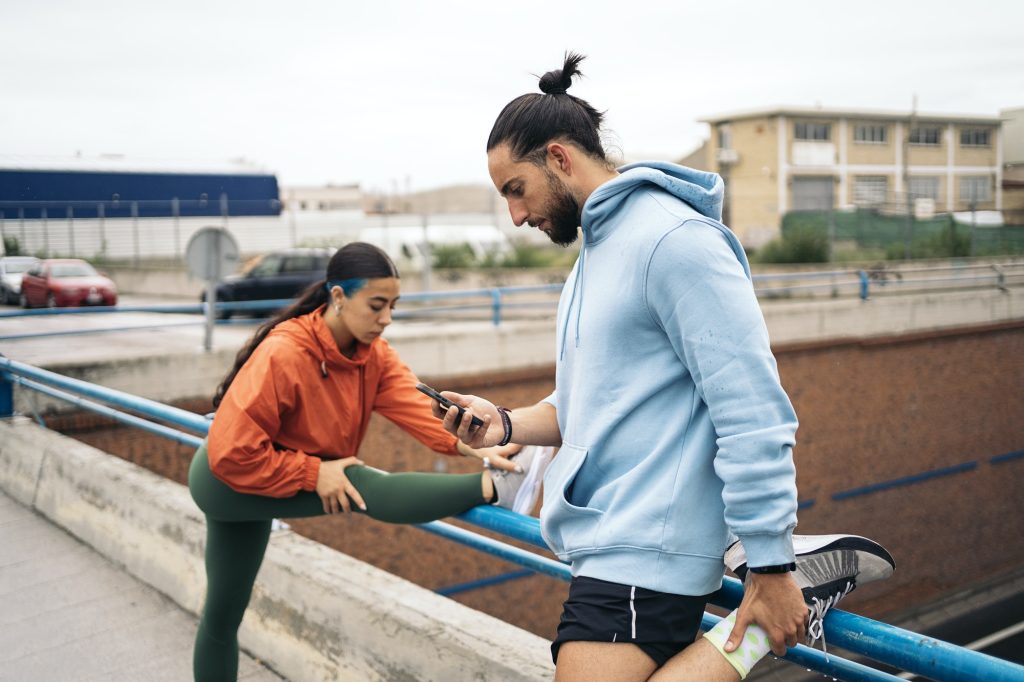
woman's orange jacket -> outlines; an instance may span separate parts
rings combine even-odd
[[[212,474],[238,492],[286,498],[302,490],[315,491],[321,460],[355,456],[365,435],[372,412],[377,411],[434,451],[457,456],[456,437],[446,432],[431,412],[430,399],[415,389],[417,378],[382,337],[367,345],[359,344],[352,360],[342,355],[322,316],[322,309],[278,324],[259,345],[239,371],[220,404],[208,433],[207,450]]]

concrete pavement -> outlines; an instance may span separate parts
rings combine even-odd
[[[20,417],[0,420],[0,490],[6,496],[0,509],[0,680],[7,682],[62,680],[116,680],[119,669],[139,666],[128,679],[189,680],[193,618],[201,609],[205,588],[204,568],[205,519],[184,486]],[[342,680],[500,680],[528,682],[550,679],[553,671],[546,640],[439,595],[288,530],[273,532],[239,636],[240,645],[287,679],[315,682]],[[136,586],[110,582],[113,565],[165,596],[144,607]],[[23,525],[27,519],[47,527],[69,545],[50,545],[50,539]],[[127,597],[126,614],[115,609],[114,597]],[[147,648],[167,639],[168,649]],[[36,622],[44,613],[55,620]],[[151,672],[148,665],[169,670]]]
[[[0,623],[0,681],[50,680],[179,682],[191,679],[191,652],[197,619],[148,585],[136,579],[86,545],[0,491]],[[271,682],[283,679],[244,653],[240,661],[239,679],[249,682]]]

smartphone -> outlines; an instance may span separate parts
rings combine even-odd
[[[458,415],[455,420],[456,428],[460,425],[465,409],[457,405],[426,384],[420,383],[415,388],[438,402],[447,410],[454,405],[458,408]],[[483,426],[483,421],[479,418],[473,415],[470,427],[471,430]]]

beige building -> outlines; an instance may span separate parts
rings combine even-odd
[[[340,185],[328,184],[315,186],[285,186],[280,189],[281,200],[289,210],[306,211],[362,210],[363,194],[358,184],[352,184]]]
[[[962,210],[1002,208],[1001,118],[997,116],[963,116],[883,111],[785,107],[775,107],[718,115],[701,119],[712,127],[707,156],[711,169],[721,174],[726,182],[725,220],[747,245],[756,247],[778,236],[782,216],[793,210],[850,209],[861,206],[890,211],[907,211],[908,201],[918,215]]]
[[[1001,110],[1003,147],[1003,204],[1002,208],[1006,224],[1024,225],[1024,107]]]

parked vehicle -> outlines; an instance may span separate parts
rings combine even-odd
[[[249,264],[239,274],[231,275],[217,285],[216,294],[217,301],[229,302],[286,299],[295,297],[313,283],[323,279],[333,251],[327,249],[298,248],[268,253]],[[231,317],[231,311],[218,311],[218,317],[223,319]],[[200,297],[201,302],[206,302],[205,290]]]
[[[11,256],[0,258],[0,304],[17,304],[20,300],[22,275],[35,264],[39,262],[37,258],[29,256]]]
[[[71,307],[87,305],[117,305],[117,291],[115,283],[104,275],[96,271],[94,267],[86,261],[78,259],[46,259],[38,262],[27,270],[23,275],[19,299],[22,306],[26,308],[38,306],[57,307]]]

